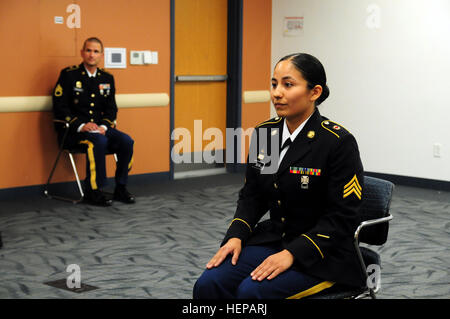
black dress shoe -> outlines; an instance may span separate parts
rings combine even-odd
[[[120,201],[128,204],[132,204],[135,203],[135,196],[128,192],[128,190],[123,186],[117,186],[115,189],[113,197],[114,200]]]
[[[112,205],[112,201],[111,199],[107,199],[104,193],[100,190],[87,190],[85,196],[85,201],[86,201],[91,204],[99,206],[110,206]]]

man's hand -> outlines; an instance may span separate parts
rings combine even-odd
[[[105,135],[106,131],[104,127],[102,126],[98,126],[98,130],[100,134]]]
[[[81,132],[89,132],[99,130],[99,126],[97,124],[92,122],[89,122],[87,123],[82,127]]]
[[[266,277],[269,281],[274,278],[286,270],[291,267],[294,261],[294,257],[288,250],[284,249],[284,250],[278,253],[272,255],[268,257],[250,274],[253,280],[263,281]]]
[[[239,255],[242,249],[241,240],[242,239],[234,238],[230,238],[225,245],[222,246],[211,260],[207,263],[206,268],[209,269],[219,266],[223,261],[229,254],[233,254],[232,261],[232,265],[236,265]]]

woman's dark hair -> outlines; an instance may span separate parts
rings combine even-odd
[[[308,88],[313,89],[316,85],[320,85],[322,88],[322,92],[320,96],[315,103],[316,106],[321,104],[329,95],[329,89],[326,83],[327,82],[326,75],[324,68],[320,61],[312,55],[304,53],[297,53],[288,55],[279,60],[279,62],[287,60],[291,61],[291,62],[302,75],[304,79],[308,82]]]

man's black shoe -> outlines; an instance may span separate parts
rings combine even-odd
[[[128,192],[128,190],[123,186],[117,186],[115,189],[113,197],[114,200],[120,201],[128,204],[132,204],[135,203],[135,196]]]
[[[104,193],[100,190],[87,190],[85,195],[85,199],[88,203],[99,206],[110,206],[112,205],[112,201],[111,199],[107,199]]]

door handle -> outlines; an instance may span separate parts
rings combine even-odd
[[[178,82],[219,82],[226,81],[228,77],[227,75],[179,75],[175,76],[175,81]]]

